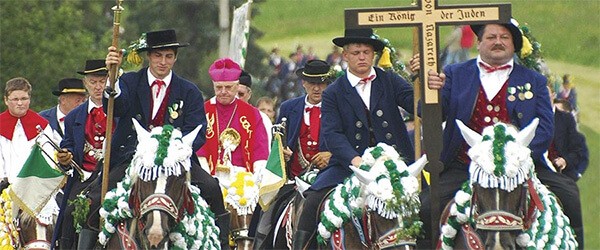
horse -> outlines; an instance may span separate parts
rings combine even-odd
[[[190,184],[190,173],[192,149],[192,143],[199,130],[200,126],[185,136],[178,130],[169,125],[153,128],[149,133],[134,119],[134,126],[138,136],[138,144],[136,152],[123,180],[117,184],[116,188],[106,193],[100,212],[103,223],[98,239],[100,244],[110,249],[218,249],[220,245],[218,238],[219,231],[214,222],[214,217],[207,204],[199,195],[200,189]]]
[[[424,156],[409,166],[404,163],[394,148],[388,145],[381,143],[374,147],[368,148],[362,156],[363,164],[358,168],[350,166],[354,174],[340,184],[327,195],[320,210],[320,219],[317,231],[317,240],[321,249],[386,249],[390,248],[411,249],[415,247],[416,237],[421,234],[422,222],[419,221],[418,214],[420,203],[418,198],[419,182],[415,176],[419,175],[428,160]],[[289,203],[283,214],[284,218],[278,219],[275,236],[274,248],[291,248],[291,239],[297,224],[302,206],[301,192],[309,186],[297,177],[296,181],[299,191],[295,199]],[[277,240],[281,238],[286,241]]]
[[[8,193],[10,186],[2,192],[0,199],[0,246],[11,246],[7,249],[50,249],[52,236],[58,213],[58,206],[54,200],[50,200],[38,214],[37,216],[33,216],[14,205]],[[13,211],[13,208],[17,208],[16,215]]]
[[[467,152],[472,161],[469,167],[470,178],[456,194],[454,200],[447,205],[441,219],[442,225],[438,248],[448,249],[454,247],[462,249],[509,249],[526,248],[545,249],[549,248],[564,249],[576,249],[577,245],[573,230],[569,225],[569,219],[563,213],[558,200],[537,178],[534,171],[534,165],[528,145],[533,138],[540,119],[536,119],[521,131],[510,125],[499,123],[484,129],[481,135],[469,128],[460,121],[456,121],[466,142],[472,147]]]

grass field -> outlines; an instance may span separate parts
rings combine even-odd
[[[599,192],[600,170],[599,166],[600,160],[600,48],[600,0],[590,0],[569,1],[565,0],[507,0],[503,1],[491,0],[439,0],[441,5],[492,2],[490,3],[511,2],[513,15],[522,24],[527,24],[536,38],[542,45],[542,50],[552,72],[558,75],[568,73],[575,77],[576,87],[579,95],[580,117],[580,130],[585,134],[590,150],[590,164],[584,176],[578,183],[580,189],[585,229],[586,249],[600,249],[600,236],[599,232],[600,216],[600,200],[596,196]],[[411,0],[379,0],[375,1],[343,0],[334,1],[328,0],[269,0],[259,5],[260,9],[251,24],[266,34],[257,42],[268,51],[275,46],[280,48],[285,57],[300,43],[306,48],[312,47],[322,59],[332,48],[331,38],[343,35],[343,9],[349,8],[399,6],[410,6]],[[411,50],[412,36],[412,28],[388,28],[375,31],[382,37],[388,38],[392,44],[403,52],[403,58],[407,59]],[[440,42],[450,30],[450,27],[441,28]]]

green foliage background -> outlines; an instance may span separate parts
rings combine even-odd
[[[27,78],[33,86],[31,109],[39,111],[57,104],[56,97],[50,94],[60,79],[68,77],[82,77],[75,72],[84,68],[86,59],[103,59],[112,40],[113,7],[116,1],[0,0],[0,91],[4,92],[4,85],[7,80],[19,76]],[[218,56],[217,45],[219,33],[218,18],[218,1],[207,0],[203,1],[124,0],[119,43],[121,48],[127,48],[130,42],[137,40],[143,32],[166,29],[176,29],[179,41],[190,43],[189,47],[181,49],[174,70],[178,74],[196,83],[207,97],[213,96],[212,84],[207,72],[208,67]],[[263,34],[252,27],[248,48],[248,56],[245,69],[257,78],[268,74],[267,68],[263,61],[267,54],[253,41]],[[245,0],[230,0],[230,9],[240,6]],[[3,101],[0,105],[0,111],[7,109]],[[265,0],[255,0],[254,3],[260,3]]]

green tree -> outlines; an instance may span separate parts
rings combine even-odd
[[[22,76],[30,80],[34,88],[31,109],[38,111],[56,105],[56,98],[50,93],[60,79],[67,77],[80,77],[75,72],[83,67],[85,60],[105,58],[106,48],[111,44],[113,12],[110,8],[115,5],[115,1],[0,0],[0,82],[3,91],[5,82],[13,77]],[[126,0],[123,4],[124,9],[121,21],[120,48],[127,48],[130,43],[138,39],[143,32],[165,29],[176,29],[179,41],[190,43],[189,47],[182,49],[174,70],[180,75],[196,83],[208,98],[213,95],[212,84],[207,72],[209,66],[218,56],[217,46],[219,33],[218,22],[218,1],[209,0],[195,1],[189,0],[173,1],[155,0],[133,1]],[[263,34],[252,27],[250,37],[246,70],[259,78],[267,75],[267,66],[264,62],[267,55],[255,42]],[[246,1],[240,0],[230,0],[231,11]],[[257,5],[253,4],[253,16],[258,13]],[[0,110],[7,109],[2,101]],[[265,1],[255,0],[254,3]]]
[[[0,77],[3,93],[5,81],[20,76],[27,78],[33,86],[33,90],[31,108],[37,111],[56,104],[56,98],[49,94],[60,79],[67,77],[77,77],[76,71],[81,67],[85,59],[95,54],[89,50],[89,45],[93,44],[94,38],[92,34],[86,31],[81,20],[84,19],[83,11],[77,8],[77,2],[69,1],[22,1],[2,0],[0,4]],[[2,102],[2,110],[7,109]]]

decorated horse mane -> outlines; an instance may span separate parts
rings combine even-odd
[[[418,196],[419,188],[419,183],[415,175],[419,174],[427,160],[423,157],[409,167],[404,163],[394,148],[382,142],[376,146],[366,150],[362,157],[363,161],[361,168],[349,167],[354,171],[353,175],[335,188],[325,205],[318,228],[317,240],[323,246],[335,231],[340,228],[354,216],[360,218],[364,213],[363,209],[366,205],[370,210],[374,211],[382,217],[388,219],[397,219],[404,228],[399,233],[399,238],[414,238],[421,233],[422,223],[419,219],[418,215],[420,204]]]
[[[181,219],[171,231],[169,235],[170,242],[169,249],[214,249],[219,248],[218,229],[215,225],[214,216],[210,210],[208,204],[199,196],[200,190],[189,182],[189,172],[191,165],[190,158],[192,154],[191,145],[199,130],[200,126],[185,136],[178,130],[169,125],[153,128],[151,132],[147,132],[137,121],[133,119],[138,137],[138,144],[136,152],[123,180],[117,184],[116,188],[106,193],[105,199],[100,210],[100,215],[103,219],[104,223],[98,240],[102,245],[106,245],[111,236],[115,233],[117,223],[134,218],[134,211],[133,204],[129,204],[132,188],[136,181],[156,181],[159,177],[180,176],[187,178],[185,182],[192,196],[194,208],[190,211],[186,209],[180,209],[182,214]]]
[[[534,137],[539,120],[537,118],[519,133],[515,127],[502,123],[498,123],[484,129],[481,135],[469,128],[460,121],[456,121],[466,141],[472,148],[467,152],[472,161],[469,168],[470,178],[457,193],[454,199],[455,203],[450,207],[450,215],[447,221],[442,227],[440,239],[441,248],[450,250],[454,245],[454,239],[462,225],[469,224],[472,229],[478,226],[485,227],[486,223],[504,223],[512,229],[517,227],[522,230],[516,240],[519,247],[537,249],[557,248],[562,249],[576,249],[577,245],[572,228],[569,225],[569,220],[563,212],[556,197],[537,178],[533,161],[531,157],[531,150],[527,147]],[[493,188],[510,192],[521,185],[529,186],[529,194],[526,198],[531,210],[531,214],[526,215],[524,221],[516,222],[510,219],[499,221],[499,217],[473,218],[477,211],[472,211],[473,187],[474,183],[484,188]]]

